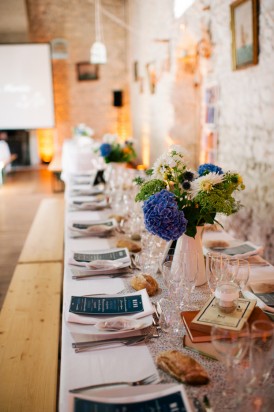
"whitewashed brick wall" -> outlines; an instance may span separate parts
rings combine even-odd
[[[202,105],[202,93],[204,85],[209,82],[218,83],[220,92],[218,131],[219,135],[218,162],[224,169],[236,169],[242,174],[247,189],[240,195],[244,208],[238,213],[223,220],[226,229],[238,238],[247,239],[265,247],[265,257],[274,264],[274,69],[274,0],[260,0],[259,43],[260,49],[259,64],[239,71],[232,71],[230,16],[230,5],[233,1],[225,0],[214,0],[210,2],[212,9],[208,12],[201,11],[206,2],[202,0],[197,1],[177,23],[172,18],[173,0],[130,0],[129,5],[130,24],[142,33],[138,36],[130,36],[130,62],[131,72],[133,62],[138,61],[142,75],[145,79],[144,91],[141,95],[138,82],[131,81],[131,96],[133,129],[135,137],[141,141],[146,138],[150,143],[150,160],[153,161],[169,144],[172,140],[182,144],[193,155],[193,163],[197,164],[199,156],[199,144],[202,126],[200,112]],[[214,46],[212,56],[207,65],[208,69],[203,78],[198,90],[193,87],[193,75],[182,75],[175,54],[182,40],[182,34],[178,28],[180,23],[186,24],[188,29],[198,41],[201,34],[201,21],[211,20],[212,41]],[[170,38],[172,42],[172,71],[159,81],[154,96],[149,93],[145,70],[145,64],[154,59],[160,59],[160,55],[155,52],[153,41],[154,37]]]

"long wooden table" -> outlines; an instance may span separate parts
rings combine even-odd
[[[90,340],[87,327],[67,323],[66,315],[71,296],[105,293],[115,294],[124,291],[133,292],[130,283],[130,278],[120,278],[100,280],[96,279],[82,280],[74,280],[68,262],[69,257],[72,251],[81,250],[95,250],[106,249],[116,245],[116,238],[69,238],[68,226],[74,221],[96,220],[108,217],[112,213],[110,208],[100,211],[75,211],[69,210],[70,192],[70,184],[67,180],[66,189],[65,235],[65,248],[63,306],[62,335],[60,387],[59,398],[59,412],[68,412],[68,405],[69,389],[116,380],[124,381],[141,379],[152,373],[158,373],[161,380],[168,383],[176,381],[165,373],[158,370],[155,365],[155,358],[160,351],[170,349],[177,349],[193,357],[208,371],[210,378],[210,384],[201,387],[185,386],[186,391],[190,398],[199,397],[200,399],[205,395],[214,400],[215,406],[214,412],[234,410],[229,403],[225,404],[220,394],[225,384],[225,367],[219,362],[189,351],[183,347],[182,338],[172,338],[161,330],[159,339],[151,339],[148,343],[130,347],[119,347],[80,353],[75,353],[72,344],[75,339]],[[201,307],[210,296],[207,284],[197,287],[193,296],[194,301]],[[260,268],[257,272],[254,268],[251,277],[264,277],[274,279],[274,266]],[[162,281],[161,274],[157,274],[156,278],[160,285],[160,292],[151,299],[156,302],[162,297],[166,297],[166,291]],[[206,236],[213,238],[217,236],[209,232]],[[228,240],[230,235],[225,235]]]

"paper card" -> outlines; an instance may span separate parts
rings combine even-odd
[[[274,307],[274,293],[256,293],[255,295],[260,299],[267,305],[273,307]]]
[[[72,296],[69,311],[76,314],[85,315],[125,315],[132,314],[144,311],[142,299],[141,295],[136,295],[132,296],[106,297],[96,297]]]
[[[76,222],[72,224],[72,228],[83,230],[94,227],[99,226],[104,226],[106,230],[113,228],[116,226],[116,222],[114,219],[110,219],[108,220],[104,220],[106,221],[100,220],[98,221]]]
[[[119,390],[104,389],[101,393],[101,397],[98,390],[94,392],[94,395],[91,393],[85,395],[81,394],[70,394],[70,412],[82,412],[86,411],[109,412],[173,412],[177,411],[184,412],[190,412],[193,410],[191,406],[188,398],[182,385],[166,384],[161,384],[159,385],[151,385],[135,387],[122,387],[124,388]]]
[[[112,249],[104,250],[81,252],[74,252],[73,254],[73,258],[75,261],[80,263],[83,262],[85,263],[90,262],[97,260],[110,260],[114,261],[119,260],[126,261],[130,262],[130,259],[128,251],[126,248],[114,248]]]

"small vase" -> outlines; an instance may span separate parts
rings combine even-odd
[[[202,226],[197,226],[197,232],[194,238],[183,234],[177,241],[174,254],[174,259],[180,259],[180,255],[181,255],[186,251],[197,251],[198,255],[198,274],[196,282],[196,286],[200,286],[206,283],[206,278],[205,263],[202,244],[202,235],[204,227]]]

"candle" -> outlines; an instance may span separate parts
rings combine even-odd
[[[226,283],[218,286],[215,291],[215,296],[217,300],[217,304],[219,308],[222,312],[229,313],[233,312],[236,309],[237,305],[237,300],[239,297],[239,289],[237,285],[232,283]]]

